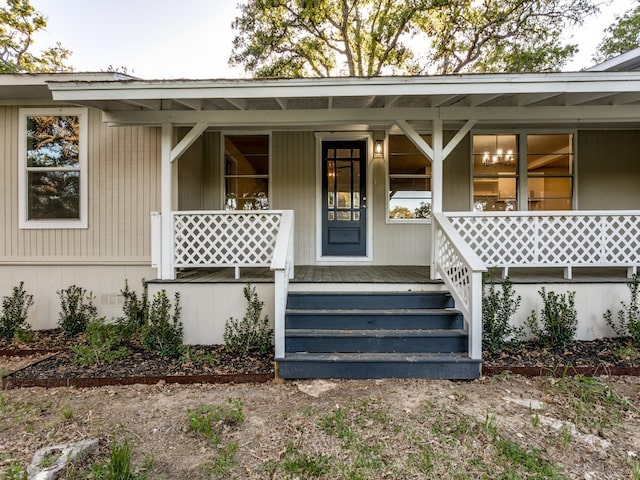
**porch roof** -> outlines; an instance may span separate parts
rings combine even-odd
[[[318,125],[340,122],[366,121],[371,125],[385,125],[389,119],[402,118],[409,121],[440,119],[451,123],[471,119],[492,123],[522,121],[528,122],[556,120],[562,122],[640,121],[640,72],[585,71],[570,73],[504,74],[473,74],[437,76],[291,79],[194,80],[183,80],[55,81],[48,83],[54,100],[103,109],[105,121],[115,124],[160,124],[166,122],[185,125],[202,122],[232,126],[257,125]]]

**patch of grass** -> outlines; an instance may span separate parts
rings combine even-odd
[[[640,352],[639,348],[634,345],[630,344],[629,345],[623,346],[618,348],[613,352],[616,358],[622,359],[626,359],[634,361],[638,360],[640,357]]]
[[[622,412],[627,410],[630,404],[627,399],[618,395],[606,384],[597,378],[580,375],[574,376],[565,376],[549,382],[553,389],[568,397],[566,404],[570,405],[573,416],[573,422],[577,425],[582,425],[592,428],[612,428],[617,426],[622,418]]]
[[[26,471],[18,462],[12,462],[6,466],[0,477],[0,480],[27,480],[28,476]]]
[[[537,411],[534,411],[531,416],[532,425],[534,428],[538,428],[540,424],[540,419],[539,415]]]
[[[390,424],[390,419],[386,410],[370,399],[356,403],[349,401],[345,407],[339,407],[332,413],[322,416],[318,421],[318,425],[325,434],[335,437],[342,441],[341,448],[348,452],[349,460],[344,462],[335,462],[335,468],[340,474],[341,478],[356,479],[380,478],[381,474],[389,469],[393,459],[392,454],[388,453],[387,439],[393,435],[393,428]],[[382,431],[381,436],[374,433]]]
[[[62,408],[61,413],[64,420],[69,420],[73,417],[74,411],[73,413],[73,408],[70,406],[66,406]]]
[[[326,435],[335,436],[345,442],[345,448],[348,448],[355,436],[355,433],[350,425],[350,421],[347,417],[347,413],[345,409],[341,407],[339,407],[332,413],[321,417],[319,421],[319,426]]]
[[[484,432],[490,439],[495,440],[498,436],[498,427],[497,420],[495,414],[486,413],[485,418],[482,428]]]
[[[221,440],[222,429],[226,426],[234,427],[244,422],[243,403],[240,399],[233,399],[229,398],[226,405],[221,406],[201,405],[192,410],[188,410],[187,414],[189,429],[202,435],[214,445],[218,445]]]
[[[42,469],[46,469],[54,465],[59,459],[62,451],[57,449],[47,452],[40,460],[38,466]]]
[[[225,445],[218,448],[216,457],[213,462],[205,467],[205,473],[211,477],[223,479],[230,478],[230,475],[237,466],[236,454],[238,445],[237,442],[230,442]]]
[[[636,458],[632,458],[630,462],[631,473],[633,480],[640,480],[640,459]]]
[[[532,477],[540,479],[562,479],[559,468],[553,466],[547,460],[543,458],[540,451],[536,449],[523,447],[510,439],[500,438],[494,444],[498,454],[501,459],[507,462],[505,473],[512,469],[513,476],[502,478],[523,478],[515,473],[520,469],[524,470],[528,477]]]
[[[0,367],[0,378],[4,377],[8,375],[9,375],[10,371],[6,368],[4,367]]]
[[[560,431],[560,435],[562,447],[565,449],[570,445],[573,439],[573,435],[571,429],[567,424],[563,424]]]
[[[284,472],[298,478],[319,478],[330,473],[332,468],[331,463],[331,458],[324,455],[313,455],[299,451],[299,446],[296,446],[293,442],[289,442],[286,447],[286,451],[281,463],[283,468]]]
[[[142,467],[136,471],[133,467],[131,458],[133,450],[127,439],[121,441],[115,440],[111,443],[110,452],[108,457],[101,460],[94,461],[89,463],[73,464],[66,469],[61,479],[66,480],[145,480],[149,478],[148,471],[152,468],[154,463],[153,456],[146,456]]]
[[[191,363],[199,365],[205,365],[214,366],[218,364],[219,362],[218,358],[214,355],[208,352],[190,346],[186,346],[182,355],[182,361],[185,363]]]

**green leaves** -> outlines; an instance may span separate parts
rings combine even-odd
[[[616,21],[605,30],[605,37],[598,46],[597,51],[593,57],[594,61],[599,63],[617,55],[619,55],[640,46],[640,4],[622,15],[616,17]]]
[[[577,46],[562,44],[561,35],[566,28],[578,24],[598,10],[593,0],[487,0],[480,2],[469,0],[415,0],[399,2],[388,0],[250,0],[240,6],[240,13],[231,26],[239,32],[234,39],[230,64],[242,66],[256,77],[375,76],[389,74],[447,74],[467,72],[499,72],[551,71],[560,69],[577,50]]]
[[[32,6],[29,0],[7,0],[5,7],[0,9],[0,73],[25,73],[70,71],[71,67],[64,64],[72,53],[57,43],[38,54],[32,51],[33,36],[46,28],[47,23],[45,17]]]

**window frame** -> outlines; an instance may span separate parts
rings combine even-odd
[[[88,109],[84,108],[20,108],[19,112],[18,133],[18,188],[19,199],[18,204],[20,229],[88,229],[88,223]],[[28,180],[28,171],[65,171],[64,169],[41,167],[29,167],[27,163],[27,118],[35,116],[50,117],[73,116],[78,117],[79,124],[78,155],[79,164],[77,168],[68,168],[69,171],[79,171],[79,219],[28,219],[29,190]]]
[[[432,182],[433,174],[390,174],[391,151],[390,144],[390,138],[392,135],[401,136],[407,136],[401,133],[393,134],[386,132],[383,153],[384,157],[385,171],[385,224],[432,224],[431,214],[428,218],[390,218],[390,201],[389,194],[391,186],[391,178],[409,178],[428,179],[431,186],[430,192],[434,193]],[[429,131],[421,131],[417,133],[424,139],[425,136],[430,137],[429,141],[425,140],[431,147],[433,140],[433,133]],[[431,166],[432,160],[425,156]]]
[[[469,148],[470,154],[469,169],[469,187],[470,191],[469,200],[469,211],[474,212],[474,184],[473,139],[474,135],[515,135],[518,146],[518,162],[516,166],[516,210],[521,212],[534,211],[529,208],[528,195],[528,158],[527,135],[572,135],[572,175],[565,178],[571,178],[571,211],[577,210],[578,201],[578,184],[577,180],[578,170],[578,132],[575,128],[561,129],[533,129],[474,129],[469,134]],[[558,210],[548,210],[553,212]]]
[[[267,179],[268,196],[267,197],[268,205],[267,209],[261,210],[245,210],[248,211],[263,211],[273,209],[272,200],[272,161],[273,155],[272,148],[272,131],[256,130],[241,131],[224,131],[220,132],[220,177],[221,187],[220,192],[221,210],[227,210],[227,196],[226,187],[228,178],[248,178]],[[268,137],[268,172],[266,175],[262,174],[250,175],[227,175],[226,170],[226,137],[233,137],[236,136],[264,136]],[[244,211],[237,208],[229,211]]]

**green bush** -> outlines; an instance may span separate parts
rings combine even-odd
[[[260,301],[254,287],[249,283],[244,287],[243,292],[244,296],[247,301],[247,307],[245,315],[241,321],[232,317],[228,319],[226,323],[223,337],[227,350],[236,354],[240,354],[252,352],[267,353],[270,351],[273,345],[273,330],[269,326],[268,316],[261,318],[264,302]]]
[[[123,327],[125,335],[132,336],[142,328],[147,323],[149,311],[148,292],[147,284],[143,278],[142,281],[143,290],[139,299],[137,292],[129,289],[127,281],[125,279],[125,287],[120,292],[124,299],[123,308],[123,317],[118,318],[118,323]]]
[[[29,331],[29,326],[27,322],[29,308],[33,305],[33,296],[26,293],[24,289],[24,282],[20,282],[18,286],[14,287],[12,295],[3,297],[2,306],[2,310],[0,313],[0,337],[9,340],[17,336],[22,336]]]
[[[605,320],[611,327],[617,335],[624,337],[631,337],[633,344],[640,349],[640,308],[638,295],[639,279],[637,274],[634,274],[628,285],[630,292],[630,300],[629,305],[622,301],[621,302],[622,309],[617,312],[617,323],[613,321],[612,313],[609,309],[604,315]]]
[[[177,358],[183,353],[183,328],[180,318],[181,309],[180,306],[180,297],[178,293],[175,294],[175,307],[172,315],[171,310],[171,303],[167,297],[165,289],[155,295],[149,310],[147,322],[142,327],[140,332],[142,345],[146,350],[155,352],[164,357],[170,357]]]
[[[97,318],[87,323],[87,327],[83,335],[84,343],[70,348],[74,354],[74,361],[79,364],[85,366],[96,365],[102,363],[111,363],[118,359],[126,357],[129,353],[128,349],[122,345],[123,336],[122,331],[119,325],[106,323],[104,318]]]
[[[59,315],[59,324],[66,335],[75,335],[84,332],[88,323],[97,317],[97,309],[93,304],[94,298],[91,292],[87,293],[84,288],[73,285],[66,289],[57,292],[60,298],[61,308]]]
[[[519,343],[524,336],[524,328],[516,327],[511,324],[511,318],[517,311],[521,302],[521,297],[514,292],[512,283],[507,277],[503,281],[499,292],[493,282],[493,272],[490,272],[488,289],[483,275],[483,293],[482,312],[483,334],[483,348],[492,353],[496,353],[506,346]]]
[[[544,304],[541,314],[541,326],[538,325],[538,320],[535,310],[527,320],[527,324],[538,343],[558,349],[564,348],[574,341],[577,329],[577,312],[575,308],[575,291],[558,294],[551,291],[548,294],[543,286],[539,292]]]

